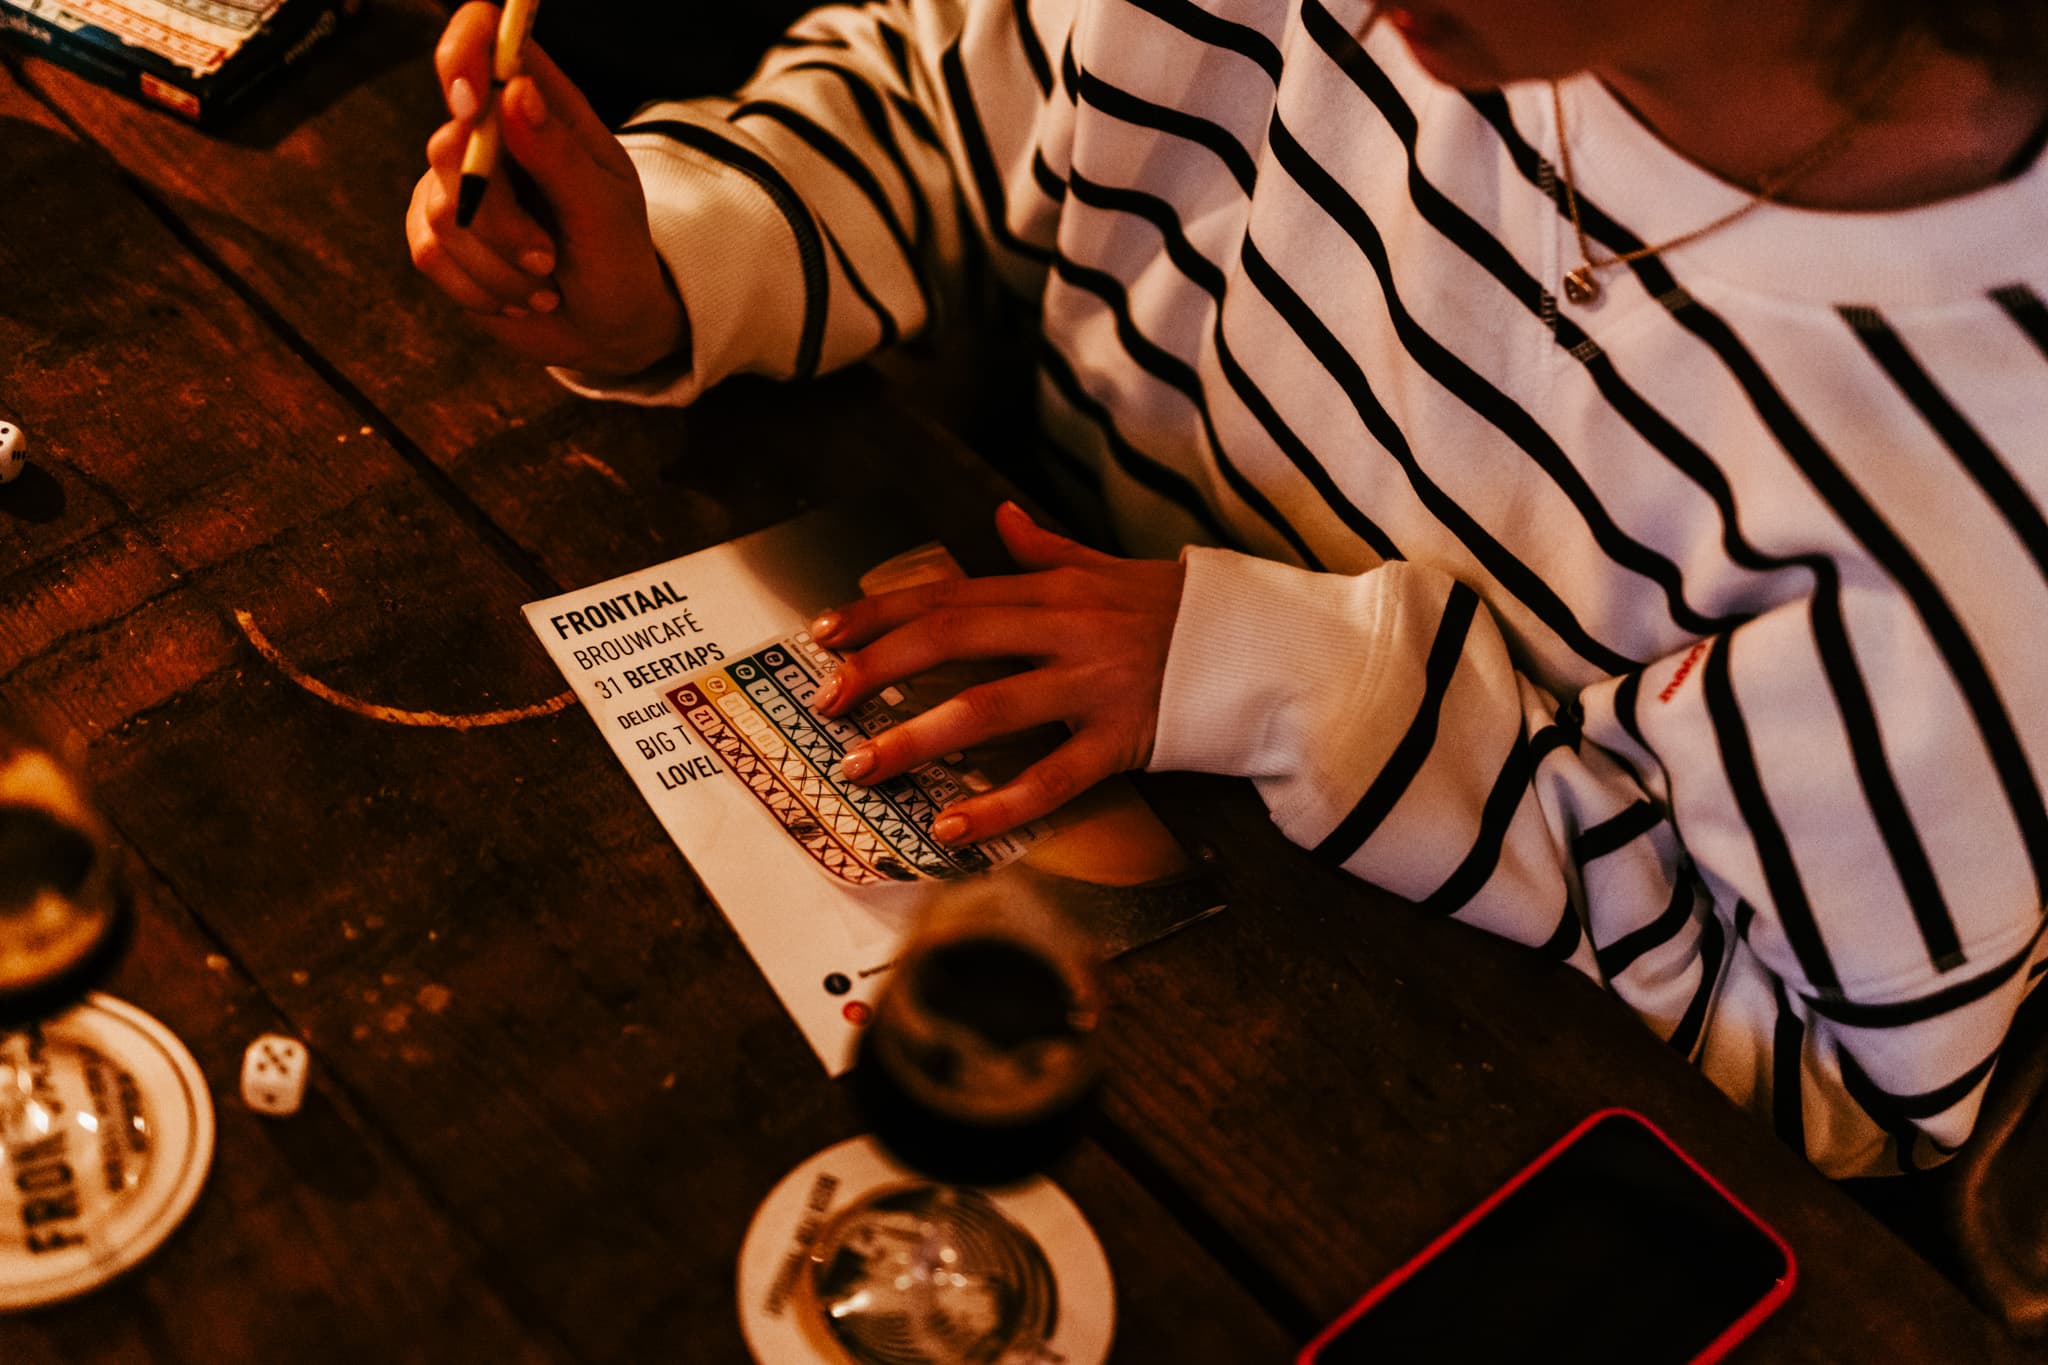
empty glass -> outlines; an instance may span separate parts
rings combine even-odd
[[[884,1187],[851,1204],[828,1221],[813,1240],[799,1290],[822,1347],[854,1365],[1020,1365],[1045,1359],[1044,1347],[1056,1325],[1058,1308],[1054,1278],[1041,1248],[985,1195],[969,1188],[918,1182]]]

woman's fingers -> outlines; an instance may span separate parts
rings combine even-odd
[[[1116,742],[1099,730],[1083,730],[1008,783],[948,807],[934,823],[933,834],[946,844],[980,841],[1047,816],[1088,789],[1121,770]]]
[[[474,0],[458,9],[450,19],[437,43],[434,54],[437,73],[451,112],[460,120],[466,122],[474,118],[474,112],[466,114],[456,108],[455,86],[457,81],[466,82],[472,98],[478,98],[491,87],[493,50],[501,14],[499,6]]]
[[[414,261],[445,294],[480,317],[491,335],[529,359],[598,374],[632,374],[679,352],[688,335],[682,303],[654,246],[644,198],[632,161],[574,85],[536,45],[521,52],[522,71],[492,97],[491,67],[502,10],[477,0],[453,14],[436,49],[436,65],[452,120],[429,140],[427,169],[408,208],[406,232]],[[497,127],[501,150],[475,217],[466,228],[456,225],[461,163],[475,129],[487,118]]]
[[[485,235],[454,228],[452,178],[433,170],[417,184],[407,220],[407,238],[414,263],[459,304],[474,311],[497,312],[507,308],[545,312],[554,306],[555,292],[545,269],[552,269],[553,253],[536,227],[524,232],[518,224],[499,233],[496,239],[516,244],[522,237],[530,244],[499,249]],[[507,250],[517,252],[523,265],[508,259]],[[537,236],[543,245],[531,245]]]
[[[1086,566],[1116,563],[1116,557],[1090,548],[1041,526],[1013,501],[1006,501],[997,510],[995,521],[999,535],[1015,561],[1025,570],[1048,570],[1064,566]]]
[[[522,65],[523,76],[533,83],[551,118],[580,145],[583,152],[601,169],[620,180],[637,187],[639,182],[637,172],[613,130],[607,127],[578,86],[537,46],[529,44]]]
[[[840,715],[885,686],[963,660],[1028,659],[1035,665],[1009,677],[976,685],[856,746],[842,759],[841,775],[861,784],[886,780],[933,759],[1055,723],[1067,724],[1073,736],[1013,780],[947,809],[934,831],[949,841],[981,839],[1045,816],[1098,781],[1148,762],[1156,730],[1160,689],[1185,576],[1177,562],[1128,560],[1106,555],[1038,526],[1016,504],[1006,503],[997,512],[997,530],[1024,573],[981,579],[949,580],[861,599],[824,614],[810,628],[814,640],[842,652],[842,667],[811,703],[824,716]]]
[[[538,234],[518,232],[486,235],[453,227],[451,219],[453,192],[444,181],[430,191],[428,217],[433,229],[434,245],[494,299],[497,306],[541,312],[552,311],[560,297],[549,277],[553,267],[553,251],[544,245],[495,247],[493,240],[529,238]],[[516,251],[517,263],[508,257]]]
[[[947,607],[932,609],[883,634],[865,646],[842,656],[842,665],[816,704],[823,715],[838,715],[884,687],[951,662],[1037,656],[1047,652],[1043,646],[1047,631],[1057,629],[1057,613],[1038,607]]]
[[[934,612],[999,607],[1080,605],[1100,598],[1103,591],[1101,571],[1130,563],[1039,527],[1015,502],[1006,502],[997,509],[996,526],[1006,546],[1025,572],[980,578],[949,579],[861,598],[824,612],[809,628],[819,642],[835,649],[862,645],[886,632]],[[1019,648],[1014,654],[1041,652]]]
[[[448,247],[448,235],[437,232],[430,224],[431,206],[439,192],[430,175],[417,184],[407,216],[407,239],[414,264],[442,293],[459,306],[473,312],[495,314],[502,312],[508,303],[471,276]]]
[[[521,54],[521,71],[500,92],[496,113],[506,152],[528,171],[567,231],[578,230],[573,220],[594,202],[615,210],[623,195],[636,208],[642,203],[635,169],[621,146],[579,90],[543,50],[529,41]],[[430,165],[457,167],[476,122],[486,113],[493,89],[493,66],[500,7],[477,0],[458,10],[445,28],[434,57],[452,119],[446,148],[430,143]],[[495,230],[480,221],[472,226],[510,260],[521,262],[534,247],[547,248],[552,267],[553,250],[541,230],[520,212],[517,227],[507,218]],[[486,192],[486,213],[492,199],[511,205],[514,195]],[[593,176],[609,181],[606,193],[591,194]]]
[[[459,175],[459,168],[469,133],[469,124],[462,120],[457,119],[442,124],[431,134],[427,146],[427,161],[431,171],[452,176]]]
[[[454,223],[460,160],[468,129],[452,121],[438,128],[427,144],[429,171],[416,188],[413,209],[408,219],[408,238],[417,263],[424,253],[445,256],[500,306],[536,307],[535,293],[553,291],[549,278],[556,264],[552,237],[519,206],[514,195],[498,195],[466,230]]]
[[[936,613],[1002,608],[1054,607],[1079,600],[1083,584],[1072,571],[1063,570],[1046,573],[946,580],[864,597],[829,610],[810,623],[810,632],[819,643],[838,650],[860,646],[908,623]],[[1021,655],[1036,652],[1022,648],[1008,652]]]
[[[1037,670],[970,687],[935,707],[886,730],[850,750],[842,760],[841,774],[848,779],[865,785],[887,780],[933,759],[1068,718],[1076,711],[1070,689],[1047,670]]]
[[[597,144],[576,126],[579,114],[595,119],[582,95],[564,79],[550,93],[531,70],[513,79],[505,88],[500,109],[505,149],[524,171],[547,203],[565,241],[598,244],[645,235],[645,203],[635,171],[614,137]]]
[[[432,222],[436,229],[452,238],[464,234],[528,275],[545,278],[557,264],[553,237],[520,203],[517,194],[489,195],[467,230],[455,224],[456,194],[469,131],[461,122],[443,124],[430,138],[427,150],[430,171],[441,183],[445,202],[437,202]]]

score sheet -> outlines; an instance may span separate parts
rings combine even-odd
[[[956,766],[965,756],[930,763],[869,788],[840,780],[839,764],[847,750],[916,713],[902,689],[893,687],[864,702],[844,719],[822,718],[810,706],[824,680],[839,669],[838,658],[802,631],[693,678],[667,695],[671,705],[823,871],[855,885],[947,878],[988,870],[1017,856],[1048,832],[1039,824],[983,844],[949,848],[930,835],[943,808],[991,784],[981,772]]]
[[[986,879],[1007,894],[1040,897],[1071,917],[1107,956],[1156,939],[1219,908],[1214,887],[1128,783],[1113,779],[1036,825],[975,846],[944,847],[929,834],[938,813],[962,795],[1015,773],[1038,752],[1023,743],[956,754],[870,788],[841,781],[837,767],[847,748],[904,720],[974,681],[947,669],[890,689],[840,719],[819,718],[808,703],[839,661],[807,636],[806,624],[828,607],[960,569],[901,516],[835,508],[524,607],[525,616],[618,760],[768,979],[830,1073],[846,1070],[875,999],[919,910],[971,879]]]

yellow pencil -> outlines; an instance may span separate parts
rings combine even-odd
[[[456,217],[457,226],[466,228],[477,214],[497,160],[500,146],[499,106],[505,86],[521,71],[524,50],[540,0],[507,0],[502,12],[494,46],[492,80],[479,119],[468,140],[461,167]]]

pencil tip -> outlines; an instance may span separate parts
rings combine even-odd
[[[479,210],[488,182],[485,176],[465,174],[460,179],[455,220],[458,227],[467,228]]]

